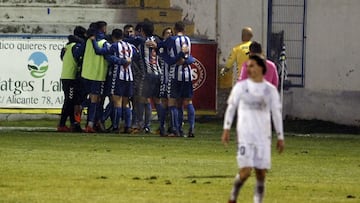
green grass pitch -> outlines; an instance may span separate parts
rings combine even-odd
[[[0,202],[99,202],[125,202],[148,202],[152,203],[171,202],[187,203],[193,202],[206,203],[227,202],[233,179],[237,171],[235,152],[234,132],[230,147],[226,148],[220,143],[221,121],[205,124],[197,124],[196,138],[163,138],[153,135],[133,135],[97,134],[92,135],[48,132],[0,131]],[[360,202],[360,136],[345,134],[311,134],[311,136],[297,136],[287,133],[285,154],[279,155],[273,149],[272,166],[267,177],[265,202],[273,203],[342,202]],[[252,202],[254,176],[252,176],[240,192],[239,202]],[[44,126],[43,122],[30,121],[32,122],[15,122],[19,125]],[[49,121],[46,125],[54,125],[55,121]]]

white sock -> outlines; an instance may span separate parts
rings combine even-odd
[[[238,173],[235,177],[233,187],[231,191],[230,198],[231,201],[236,201],[237,198],[240,190],[243,184],[243,182],[241,182],[240,177],[240,176]]]
[[[265,191],[265,185],[264,181],[258,181],[257,179],[256,184],[254,190],[254,203],[262,203],[263,201],[263,199]]]
[[[89,120],[88,125],[89,127],[93,128],[94,124],[94,122],[90,121]]]

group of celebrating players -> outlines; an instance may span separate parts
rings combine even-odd
[[[194,137],[195,111],[192,101],[193,91],[190,65],[195,61],[191,54],[191,43],[189,37],[185,35],[185,25],[182,21],[175,23],[174,28],[168,28],[164,29],[161,37],[154,35],[154,24],[147,19],[135,26],[127,25],[122,29],[113,29],[111,35],[106,35],[107,23],[103,21],[91,23],[88,29],[79,26],[75,27],[73,35],[68,36],[69,41],[61,52],[63,63],[61,78],[65,97],[60,120],[57,130],[61,132],[80,132],[93,133],[98,132],[133,133],[140,132],[151,133],[152,105],[155,106],[159,123],[158,129],[160,136],[175,136]],[[183,133],[183,107],[187,108],[189,127],[187,132]],[[87,121],[84,130],[80,125],[83,106],[87,106]],[[105,122],[109,117],[112,125],[106,129]],[[167,130],[165,124],[168,113],[170,117]],[[104,109],[105,97],[109,98],[108,104]],[[70,127],[65,126],[68,117],[70,121]],[[124,121],[123,127],[120,131],[120,120]]]
[[[159,130],[160,136],[177,136],[194,137],[195,110],[191,100],[193,91],[190,65],[194,62],[191,52],[191,43],[189,38],[184,34],[185,26],[183,22],[175,22],[174,31],[170,28],[163,29],[162,38],[154,35],[154,24],[146,20],[135,27],[127,24],[124,28],[124,32],[120,29],[114,29],[110,36],[106,35],[107,24],[103,21],[91,23],[88,29],[78,26],[74,30],[74,34],[68,37],[69,41],[62,51],[61,56],[63,63],[61,79],[65,96],[58,131],[63,132],[71,131],[92,133],[99,132],[120,132],[120,119],[124,120],[123,134],[142,131],[149,134],[152,115],[151,101],[155,106],[159,123]],[[237,111],[237,143],[238,147],[237,158],[239,170],[235,178],[228,203],[236,203],[240,190],[250,175],[255,168],[256,178],[254,202],[259,203],[263,202],[266,172],[271,166],[271,115],[277,135],[277,148],[280,153],[284,150],[284,136],[282,122],[281,105],[277,88],[279,82],[275,64],[265,59],[262,53],[262,49],[259,43],[250,41],[252,34],[251,28],[243,28],[242,37],[243,42],[233,49],[228,60],[227,69],[231,68],[235,60],[237,61],[239,81],[234,84],[228,99],[228,104],[224,118],[222,141],[226,146],[230,139],[230,130],[234,117]],[[84,131],[80,126],[82,106],[87,106],[87,123]],[[183,106],[187,108],[189,127],[187,134],[183,133]],[[170,117],[169,128],[165,131],[165,121],[168,113]],[[111,126],[106,129],[104,121],[111,118]],[[105,97],[109,97],[109,102],[104,110]],[[68,116],[71,124],[70,128],[65,125]]]

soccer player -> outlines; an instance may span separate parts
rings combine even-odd
[[[266,60],[267,71],[266,72],[263,78],[272,84],[277,88],[278,86],[279,81],[278,72],[276,66],[272,61],[268,60]],[[249,49],[250,55],[258,54],[263,55],[261,44],[255,41],[253,41],[250,45]],[[248,78],[247,69],[247,64],[245,61],[242,66],[240,76],[238,80],[240,81]]]
[[[239,172],[235,178],[229,201],[229,203],[235,203],[241,188],[250,175],[253,168],[255,169],[256,178],[256,182],[254,198],[254,203],[259,203],[263,202],[265,187],[265,178],[267,170],[271,167],[271,121],[270,116],[272,116],[277,136],[277,150],[281,153],[284,148],[284,140],[281,110],[281,105],[279,95],[277,89],[271,84],[263,79],[266,72],[266,63],[263,57],[259,55],[250,55],[247,65],[249,79],[244,80],[236,83],[231,92],[227,102],[228,104],[225,115],[222,137],[222,142],[227,146],[230,136],[230,130],[235,113],[237,111],[237,140],[238,146],[237,159],[239,168]]]
[[[153,31],[154,33],[154,26],[152,22],[148,21],[144,21],[142,25],[142,31],[141,33],[146,42],[140,45],[140,54],[142,60],[140,64],[145,71],[144,85],[142,95],[146,99],[141,101],[145,104],[145,119],[144,130],[146,134],[151,132],[150,126],[151,118],[151,110],[150,99],[152,99],[156,108],[157,114],[159,118],[163,116],[163,108],[161,104],[160,97],[160,86],[161,80],[160,82],[162,72],[159,63],[159,59],[156,47],[152,46],[154,45],[147,46],[147,44],[154,42],[154,44],[160,42],[160,39],[154,36]],[[165,131],[164,129],[160,129],[160,131]],[[140,113],[141,115],[141,108]]]
[[[150,102],[152,98],[155,105],[158,117],[163,116],[163,108],[160,101],[160,78],[161,72],[156,45],[161,40],[153,35],[154,29],[153,23],[146,19],[141,26],[141,37],[134,38],[133,43],[134,45],[139,47],[140,57],[140,66],[145,73],[143,80],[143,87],[140,94],[141,96],[137,110],[137,118],[140,123],[144,122],[144,126],[143,128],[145,133],[150,133],[151,131],[150,126],[152,111]],[[130,39],[127,39],[131,44]],[[144,114],[145,119],[142,118]]]
[[[158,46],[160,47],[165,47],[168,51],[168,56],[164,58],[165,62],[169,65],[169,74],[168,95],[168,104],[171,117],[171,130],[170,134],[173,135],[178,136],[182,135],[182,122],[183,118],[182,111],[182,107],[184,104],[187,108],[188,114],[189,129],[187,137],[194,137],[195,115],[195,109],[192,103],[193,89],[192,82],[191,69],[190,65],[196,60],[191,56],[191,43],[189,38],[185,34],[185,25],[182,21],[175,23],[174,29],[175,35],[170,37],[163,43]]]
[[[79,48],[84,42],[86,35],[86,29],[80,26],[76,26],[74,30],[74,35],[69,35],[68,38],[69,42],[65,46],[61,53],[61,58],[63,61],[61,77],[62,86],[64,93],[64,97],[65,97],[61,113],[61,116],[57,131],[62,132],[67,132],[71,131],[78,132],[82,132],[80,125],[80,121],[75,118],[75,110],[78,110],[80,105],[78,78],[77,77],[80,71],[78,64],[74,57],[75,50]],[[67,117],[69,117],[71,128],[69,128],[65,125],[66,123]]]
[[[126,38],[133,37],[135,36],[135,31],[133,25],[129,24],[128,24],[124,26],[123,29],[123,33],[124,37],[122,38]]]
[[[119,132],[119,125],[120,119],[124,111],[125,114],[125,126],[124,133],[130,133],[131,123],[131,110],[129,104],[129,99],[132,95],[133,89],[132,85],[133,83],[133,75],[131,67],[131,61],[132,57],[136,54],[136,50],[133,46],[126,42],[122,41],[122,37],[123,33],[120,29],[114,29],[112,32],[112,39],[114,43],[109,47],[105,46],[101,50],[95,40],[93,40],[93,45],[96,53],[103,55],[114,55],[123,61],[119,64],[114,64],[111,68],[111,78],[110,85],[111,83],[110,91],[111,99],[114,106],[114,113],[112,125],[112,132]]]
[[[132,133],[137,133],[141,131],[142,131],[143,126],[139,122],[137,117],[138,113],[139,103],[141,98],[141,94],[143,86],[143,81],[145,72],[140,66],[140,60],[141,62],[139,51],[140,44],[139,43],[137,44],[133,42],[135,42],[135,38],[137,38],[141,37],[142,23],[143,22],[141,22],[136,25],[135,30],[135,35],[129,35],[128,37],[124,36],[124,41],[132,43],[137,49],[137,54],[133,57],[131,65],[132,65],[132,70],[134,78],[133,87],[133,97],[130,98],[130,102],[132,107]]]
[[[103,100],[102,96],[103,92],[104,84],[108,70],[108,64],[104,57],[96,54],[92,44],[92,40],[88,39],[86,42],[83,60],[83,63],[81,76],[84,80],[89,90],[90,103],[88,109],[88,122],[84,132],[95,133],[96,131],[94,128],[96,124],[102,126],[100,121],[98,120],[102,118],[103,108]],[[99,47],[102,47],[106,45],[105,43],[107,42],[105,38],[106,36],[107,23],[103,21],[99,21],[94,24],[96,31],[96,37],[95,37]],[[104,127],[100,127],[101,131],[105,130]]]
[[[237,68],[237,74],[235,78],[238,78],[240,75],[242,64],[247,61],[249,52],[249,47],[251,43],[251,40],[253,36],[252,28],[248,27],[246,27],[242,29],[242,42],[234,47],[233,47],[229,56],[226,62],[225,69],[221,71],[227,71],[232,68],[234,63],[236,62]]]
[[[165,58],[167,57],[168,53],[166,48],[160,48],[159,51],[159,61],[161,69],[161,74],[160,93],[161,103],[163,107],[163,115],[160,116],[160,126],[159,130],[160,136],[166,136],[165,127],[165,123],[166,117],[168,110],[168,101],[167,97],[168,97],[167,91],[168,79],[169,68],[169,64],[166,63],[164,59]],[[163,30],[162,35],[163,41],[166,41],[169,37],[173,36],[173,33],[172,28],[168,27]]]

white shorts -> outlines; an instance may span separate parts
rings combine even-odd
[[[269,145],[255,145],[251,144],[239,143],[238,145],[237,160],[239,168],[245,168],[247,167],[261,169],[270,169],[271,167],[271,146]]]

